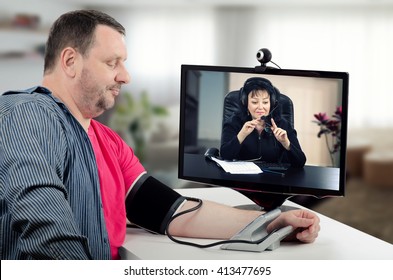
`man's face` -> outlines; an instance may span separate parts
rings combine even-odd
[[[124,63],[127,57],[127,53],[124,36],[108,26],[99,25],[96,29],[95,35],[95,41],[85,57],[82,57],[82,64],[77,79],[77,92],[74,98],[79,109],[85,118],[93,118],[114,106],[116,96],[118,96],[122,85],[128,83],[130,79]]]

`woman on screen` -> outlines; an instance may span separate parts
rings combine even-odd
[[[288,163],[294,167],[303,167],[306,161],[306,157],[301,148],[298,140],[296,132],[290,123],[281,116],[280,99],[280,93],[272,84],[269,80],[259,77],[254,77],[247,80],[239,91],[241,106],[241,110],[233,114],[228,120],[224,120],[221,142],[220,154],[222,158],[230,160],[255,160],[276,163]]]

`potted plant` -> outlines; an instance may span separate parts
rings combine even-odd
[[[320,127],[320,129],[317,135],[319,139],[324,136],[326,144],[330,157],[333,167],[336,164],[335,159],[335,154],[339,153],[341,145],[341,126],[342,108],[343,107],[339,106],[330,118],[326,113],[321,113],[314,114],[315,119],[317,119],[313,121]]]
[[[151,129],[153,116],[165,116],[169,114],[167,110],[164,106],[155,105],[151,103],[147,92],[142,92],[139,99],[135,99],[130,92],[123,92],[120,99],[115,105],[113,114],[110,116],[109,125],[122,136],[123,139],[130,145],[141,162],[143,162],[145,157],[146,144]]]

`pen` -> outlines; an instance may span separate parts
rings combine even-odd
[[[274,171],[267,169],[262,169],[263,172],[275,174],[280,175],[283,177],[285,176],[285,173],[281,172]]]

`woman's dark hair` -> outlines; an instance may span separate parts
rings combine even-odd
[[[247,114],[247,110],[248,98],[249,94],[262,90],[268,91],[271,106],[269,115],[278,122],[281,118],[281,109],[279,105],[280,93],[278,89],[274,87],[272,83],[268,79],[260,77],[253,77],[246,80],[243,86],[240,90],[240,97],[242,105],[243,110],[243,116]]]
[[[52,25],[46,45],[45,49],[44,68],[44,73],[50,73],[53,69],[56,63],[56,59],[64,48],[71,47],[77,50],[81,55],[86,55],[90,48],[93,44],[95,39],[95,32],[97,25],[105,25],[117,30],[120,34],[125,35],[125,28],[112,17],[102,12],[94,10],[76,10],[64,14],[57,19]]]

